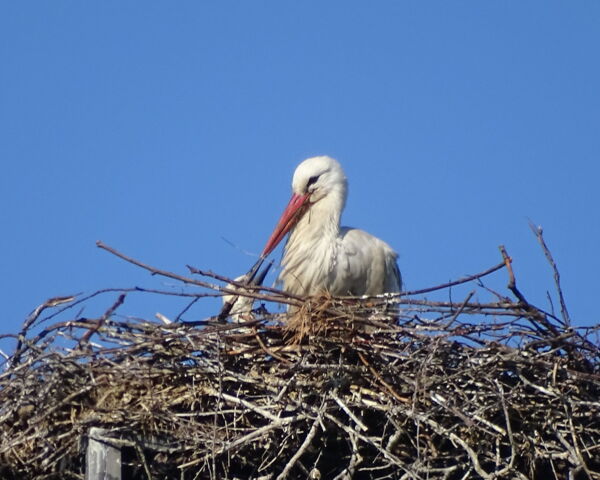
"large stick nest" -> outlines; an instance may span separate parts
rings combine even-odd
[[[15,353],[7,359],[0,380],[0,477],[11,479],[84,479],[86,445],[91,426],[103,428],[109,441],[123,449],[125,478],[140,479],[280,479],[284,478],[357,479],[529,479],[600,478],[600,348],[597,341],[598,328],[576,329],[570,326],[565,307],[560,318],[530,305],[516,287],[509,260],[505,255],[514,300],[478,287],[495,300],[486,304],[472,301],[472,293],[460,302],[428,301],[416,293],[360,299],[315,298],[303,301],[269,289],[248,289],[247,295],[294,305],[290,313],[270,314],[263,308],[243,323],[147,321],[118,315],[125,293],[119,293],[99,318],[83,318],[75,308],[87,299],[53,299],[40,306],[24,324]],[[194,284],[204,283],[136,263],[154,272]],[[469,279],[479,279],[502,265]],[[213,287],[222,292],[233,288]]]

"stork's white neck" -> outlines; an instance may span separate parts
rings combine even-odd
[[[336,262],[339,244],[338,240],[340,233],[340,220],[345,201],[345,188],[338,192],[333,192],[311,205],[291,232],[285,248],[282,264],[283,270],[281,276],[284,281],[284,289],[289,292],[304,295],[311,295],[317,293],[317,289],[324,284],[326,278],[332,270]],[[298,281],[301,277],[305,283],[310,280],[310,284],[302,283]],[[311,275],[302,274],[309,271],[313,274]]]
[[[291,232],[290,241],[292,241],[292,237],[302,237],[302,241],[308,243],[317,243],[326,237],[328,240],[339,235],[341,215],[346,201],[346,190],[345,185],[337,189],[331,191],[325,196],[310,205],[308,209]]]

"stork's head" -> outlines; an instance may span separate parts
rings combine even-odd
[[[306,159],[297,167],[293,176],[292,185],[293,194],[300,196],[306,196],[306,200],[311,204],[315,203],[331,194],[345,199],[347,187],[347,181],[344,173],[338,161],[328,156],[319,156]]]
[[[324,211],[339,216],[344,206],[347,193],[347,180],[339,162],[329,156],[319,156],[304,160],[295,170],[292,182],[292,197],[264,249],[262,255],[263,257],[268,255],[303,216],[307,210],[313,208],[317,205]]]

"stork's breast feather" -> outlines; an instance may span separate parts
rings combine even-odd
[[[397,255],[388,244],[362,230],[345,227],[334,233],[323,228],[309,229],[305,227],[301,232],[294,231],[288,241],[282,262],[282,269],[279,278],[287,292],[299,295],[314,295],[326,290],[335,296],[358,295],[373,295],[400,291],[400,280],[396,260]]]
[[[332,293],[339,295],[374,295],[384,293],[400,291],[401,282],[396,261],[397,255],[387,243],[362,230],[345,227],[340,230],[339,245],[335,270],[334,274],[336,278],[332,279]]]

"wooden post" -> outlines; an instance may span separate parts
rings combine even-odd
[[[111,439],[105,435],[107,431],[101,428],[94,427],[89,430],[89,438],[86,456],[86,469],[85,480],[122,480],[121,469],[121,450],[110,443]]]

